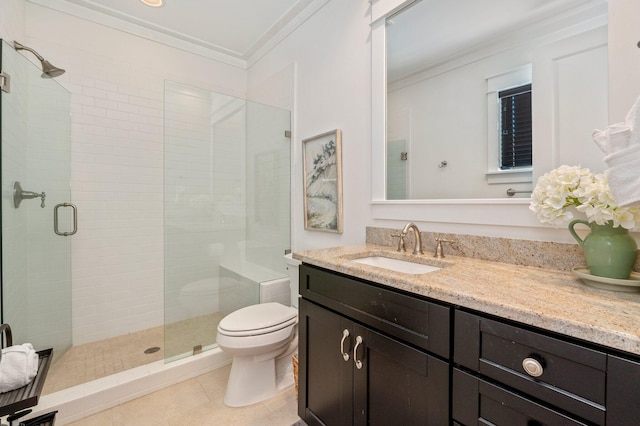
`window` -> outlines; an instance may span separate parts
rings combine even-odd
[[[532,167],[532,126],[531,103],[531,83],[521,86],[501,91],[498,94],[500,105],[500,170],[507,170],[524,167]]]
[[[532,122],[531,96],[532,90],[532,68],[530,63],[520,67],[502,72],[486,78],[487,96],[487,171],[486,176],[488,184],[503,184],[526,183],[532,182],[532,140],[531,136]],[[528,140],[523,141],[522,135],[523,123],[529,122]],[[524,120],[520,113],[524,113],[528,120]],[[503,103],[506,110],[503,115]],[[505,131],[503,136],[503,126]]]

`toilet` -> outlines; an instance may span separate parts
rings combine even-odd
[[[290,281],[292,302],[295,294],[295,306],[287,306],[278,302],[270,302],[247,306],[233,312],[222,319],[218,326],[217,342],[220,349],[233,357],[231,370],[224,399],[225,405],[233,407],[240,407],[266,400],[289,388],[294,385],[293,369],[291,356],[296,353],[298,344],[297,277],[299,262],[289,256],[287,263],[290,277],[295,276]]]

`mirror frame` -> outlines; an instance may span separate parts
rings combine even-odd
[[[530,198],[445,199],[411,200],[386,200],[386,107],[387,99],[386,64],[386,19],[412,4],[421,0],[371,0],[372,98],[371,192],[371,212],[374,219],[394,220],[407,219],[429,222],[544,228],[549,226],[541,224],[529,210]],[[609,109],[611,113],[612,98],[610,86],[609,101]],[[497,214],[496,206],[500,206]]]

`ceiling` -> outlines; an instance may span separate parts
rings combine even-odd
[[[282,39],[327,2],[329,0],[164,0],[162,7],[151,7],[144,4],[139,0],[28,0],[31,2],[170,45],[234,65],[245,67]]]

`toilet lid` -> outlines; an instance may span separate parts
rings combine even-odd
[[[285,306],[276,302],[270,302],[245,307],[233,312],[222,319],[219,324],[218,329],[231,334],[245,334],[245,332],[250,332],[250,334],[259,334],[274,331],[296,323],[297,321],[297,309]]]

